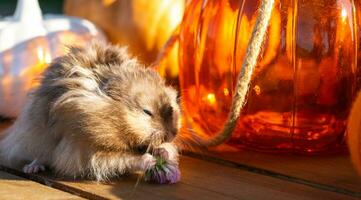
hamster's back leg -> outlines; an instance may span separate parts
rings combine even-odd
[[[45,171],[45,166],[42,164],[36,159],[34,160],[29,164],[25,165],[23,168],[23,172],[26,173],[37,173],[41,171]]]

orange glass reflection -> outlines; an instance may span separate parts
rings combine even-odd
[[[310,154],[320,152],[336,150],[343,145],[345,123],[357,85],[357,60],[358,37],[355,6],[351,0],[311,0],[307,1],[287,0],[277,0],[272,15],[268,31],[257,66],[253,75],[247,101],[237,128],[229,144],[238,147],[244,147],[264,151],[280,151]],[[236,0],[208,1],[193,1],[188,5],[180,32],[179,53],[181,90],[183,95],[185,111],[190,123],[204,134],[212,135],[220,130],[228,114],[236,79],[240,69],[250,35],[256,19],[259,1]]]

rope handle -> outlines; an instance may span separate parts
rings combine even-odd
[[[272,11],[274,4],[274,0],[262,0],[261,4],[255,25],[253,29],[251,37],[248,44],[245,56],[243,60],[241,71],[238,75],[237,82],[234,95],[232,101],[229,114],[225,123],[222,130],[213,136],[212,137],[204,138],[197,137],[197,134],[193,134],[193,135],[197,141],[195,142],[200,146],[215,146],[219,145],[223,143],[231,137],[241,113],[241,111],[246,101],[246,97],[248,92],[251,79],[261,50],[261,46],[263,42],[269,23]],[[169,51],[179,39],[179,26],[174,32],[174,33],[163,48],[157,59],[157,60],[153,66],[157,67],[162,61],[162,58],[166,57]]]
[[[215,146],[219,145],[223,143],[230,138],[236,126],[238,120],[241,114],[241,111],[246,101],[246,97],[248,92],[251,79],[261,50],[261,46],[263,42],[267,29],[271,15],[274,3],[274,0],[262,0],[262,3],[260,7],[258,16],[252,33],[251,38],[248,44],[245,56],[243,60],[241,71],[238,75],[237,79],[237,83],[230,110],[227,120],[222,130],[217,134],[213,137],[206,140],[203,143],[204,146]]]

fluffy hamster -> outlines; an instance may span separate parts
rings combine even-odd
[[[135,60],[128,56],[126,49],[100,44],[94,44],[88,48],[70,47],[68,54],[53,61],[43,75],[39,87],[29,94],[28,100],[21,114],[12,126],[6,130],[5,136],[0,142],[0,151],[3,164],[11,166],[28,164],[22,169],[27,173],[33,173],[43,169],[47,165],[61,175],[74,177],[87,176],[101,180],[111,176],[137,170],[145,170],[155,165],[155,158],[150,154],[144,152],[149,144],[155,153],[165,158],[170,162],[178,163],[178,156],[177,149],[172,142],[180,127],[180,109],[177,103],[177,94],[175,90],[167,86],[157,73],[151,69],[145,68]]]

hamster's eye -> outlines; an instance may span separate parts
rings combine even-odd
[[[143,109],[143,112],[150,116],[153,116],[152,112],[146,109]]]

